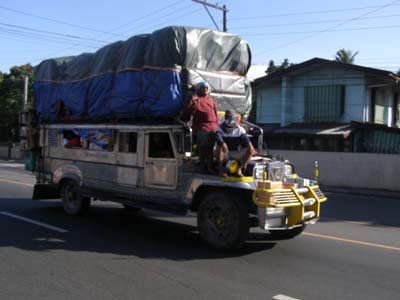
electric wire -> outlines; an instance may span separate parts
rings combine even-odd
[[[381,6],[366,6],[362,7],[346,8],[340,9],[326,10],[314,11],[298,12],[282,14],[276,14],[260,16],[256,16],[236,17],[230,18],[230,21],[242,20],[251,19],[249,20],[259,19],[280,17],[293,16],[303,15],[318,14],[323,14],[341,12],[349,11],[362,10],[377,8],[381,8],[383,6],[379,5]],[[400,4],[391,4],[386,6],[386,7],[395,6],[399,6]]]
[[[286,47],[297,43],[316,36],[317,35],[333,30],[336,28],[349,23],[376,12],[380,10],[394,5],[400,2],[400,0],[396,0],[391,2],[384,5],[379,6],[367,12],[352,18],[347,19],[347,20],[334,25],[322,30],[316,32],[295,40],[275,47],[261,52],[255,53],[255,55],[265,54],[266,53]]]

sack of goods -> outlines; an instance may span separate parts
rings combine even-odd
[[[193,93],[192,87],[203,81],[209,82],[211,95],[216,101],[218,110],[230,109],[246,116],[251,106],[251,91],[249,83],[245,77],[251,63],[251,54],[248,44],[237,35],[206,29],[173,26],[161,29],[152,33],[134,36],[125,41],[120,41],[106,46],[93,53],[86,53],[76,56],[44,60],[36,67],[34,76],[35,104],[37,115],[41,122],[50,122],[61,119],[70,120],[89,120],[98,121],[146,118],[169,118],[177,116]]]

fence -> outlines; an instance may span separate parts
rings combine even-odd
[[[21,159],[22,157],[19,146],[15,145],[13,147],[9,148],[8,146],[0,145],[0,159]]]
[[[313,178],[314,174],[314,163],[318,160],[319,168],[319,182],[324,185],[344,187],[357,188],[382,189],[394,191],[400,191],[400,154],[394,154],[358,153],[334,152],[302,151],[277,150],[271,150],[270,154],[283,156],[283,158],[288,159],[295,165],[296,171],[302,177]]]

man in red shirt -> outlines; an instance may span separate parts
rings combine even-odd
[[[213,149],[215,141],[216,131],[219,127],[216,106],[213,98],[209,96],[209,86],[207,82],[200,82],[197,86],[197,90],[188,104],[187,109],[187,113],[193,117],[192,129],[195,137],[195,142],[198,146],[200,163],[202,164],[202,168],[206,169],[210,173],[214,173],[213,166]]]

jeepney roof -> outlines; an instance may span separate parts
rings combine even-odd
[[[54,129],[120,129],[141,130],[145,130],[176,129],[180,129],[185,126],[178,124],[121,124],[99,123],[94,124],[92,123],[55,123],[53,124],[42,125],[43,128]]]

